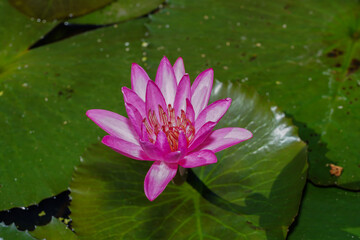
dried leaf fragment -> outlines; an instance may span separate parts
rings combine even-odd
[[[337,166],[333,164],[329,164],[330,168],[331,166],[330,173],[332,175],[336,175],[334,176],[338,177],[342,174],[343,168],[344,167]]]

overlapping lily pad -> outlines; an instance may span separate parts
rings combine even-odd
[[[90,14],[71,20],[72,23],[91,24],[105,24],[114,23],[131,19],[142,16],[149,13],[159,7],[160,4],[164,2],[164,0],[118,0],[111,3],[111,4]]]
[[[345,239],[360,239],[360,220],[355,213],[359,212],[360,208],[358,203],[360,199],[360,193],[358,192],[345,191],[341,189],[333,188],[320,188],[311,184],[307,184],[304,200],[302,204],[301,211],[293,232],[289,236],[288,240],[299,240],[306,239],[310,240],[325,239],[332,240]]]
[[[14,240],[36,240],[26,231],[21,231],[17,230],[16,226],[13,225],[13,224],[9,226],[4,225],[6,224],[0,223],[0,238],[4,239],[5,240],[9,239]]]
[[[60,20],[82,15],[92,12],[107,5],[114,0],[75,0],[77,1],[69,0],[53,1],[35,0],[31,1],[23,0],[9,0],[13,7],[17,8],[20,11],[26,15],[33,18],[50,21],[55,20]]]
[[[179,55],[184,57],[185,62],[191,61],[186,70],[194,77],[198,70],[207,67],[214,67],[217,79],[242,82],[255,87],[261,94],[267,96],[283,109],[287,114],[295,119],[295,123],[301,128],[301,137],[309,143],[309,178],[317,184],[328,185],[334,184],[351,189],[360,189],[360,176],[358,142],[360,135],[360,78],[359,74],[360,64],[360,51],[359,46],[360,26],[359,5],[358,1],[304,1],[292,2],[280,0],[274,1],[204,1],[179,0],[181,1],[170,1],[168,8],[152,16],[149,24],[151,48],[147,55],[150,59],[166,55],[174,59]],[[345,168],[342,175],[338,177],[329,175],[329,162]]]
[[[50,223],[44,226],[39,226],[33,231],[29,232],[32,236],[38,238],[36,239],[41,239],[62,240],[74,240],[78,239],[74,232],[73,232],[63,223],[56,218],[53,217]]]
[[[122,104],[121,91],[121,87],[125,85],[130,86],[130,67],[132,62],[139,62],[142,54],[141,40],[145,33],[144,21],[140,20],[126,24],[116,25],[86,33],[57,43],[26,51],[26,49],[41,32],[37,31],[31,31],[34,27],[32,22],[21,22],[25,27],[21,31],[26,38],[17,41],[17,51],[11,52],[12,59],[7,51],[12,47],[3,44],[1,69],[7,69],[0,74],[0,157],[1,161],[0,176],[0,209],[9,209],[16,206],[28,206],[39,202],[43,199],[57,194],[65,190],[69,185],[74,166],[80,162],[80,155],[91,142],[96,142],[101,131],[93,127],[85,115],[86,109],[106,107],[114,110]],[[11,18],[10,12],[15,10],[1,2],[1,18],[5,15],[11,19],[1,22],[1,28],[11,40],[15,30],[6,31],[5,27],[16,19]],[[28,34],[27,28],[28,24],[31,28]]]
[[[6,72],[8,70],[12,68],[11,64],[16,58],[20,57],[27,52],[28,48],[37,41],[49,31],[55,24],[53,22],[52,24],[40,22],[33,20],[23,15],[9,5],[8,1],[1,1],[0,4],[0,50],[0,76],[3,76]]]
[[[253,139],[218,153],[218,163],[194,169],[188,177],[188,182],[180,186],[169,184],[163,193],[153,202],[148,201],[144,194],[143,185],[144,178],[150,166],[150,162],[138,161],[126,158],[100,144],[92,146],[83,156],[84,162],[76,169],[71,187],[71,209],[74,229],[81,239],[125,239],[130,238],[141,239],[145,238],[158,239],[247,239],[285,239],[288,227],[297,213],[302,191],[306,178],[307,165],[305,144],[297,136],[297,130],[277,107],[260,98],[254,90],[242,86],[237,83],[225,84],[218,82],[214,87],[212,101],[220,98],[231,97],[233,101],[232,105],[217,127],[239,126],[251,130],[254,134]],[[123,112],[123,108],[119,106],[116,112]]]
[[[30,1],[20,0],[9,0],[13,7],[14,7],[24,14],[35,19],[41,21],[68,20],[73,23],[92,24],[109,24],[131,19],[147,14],[156,9],[165,0],[100,0],[102,1],[94,0],[80,0],[75,1],[71,0],[51,1],[37,0]]]

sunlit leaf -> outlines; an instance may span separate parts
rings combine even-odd
[[[129,159],[99,144],[90,148],[83,156],[84,162],[77,168],[70,187],[72,200],[71,209],[74,229],[81,239],[141,239],[145,238],[156,239],[257,239],[285,239],[288,227],[297,213],[302,191],[306,178],[306,154],[305,145],[297,136],[296,129],[277,107],[260,98],[254,90],[236,84],[227,84],[217,83],[214,87],[212,101],[220,98],[231,97],[233,102],[225,117],[219,122],[219,127],[237,126],[246,128],[254,132],[254,137],[250,140],[218,153],[218,163],[194,169],[189,173],[188,182],[180,186],[169,184],[165,190],[155,201],[151,202],[145,197],[143,185],[144,178],[150,166],[149,162]],[[123,107],[119,106],[120,113]]]

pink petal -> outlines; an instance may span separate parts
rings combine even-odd
[[[168,59],[164,56],[162,59],[158,68],[156,77],[155,82],[157,84],[161,91],[165,99],[166,103],[166,104],[170,104],[173,105],[176,91],[177,84],[175,75],[174,70]]]
[[[231,101],[230,97],[225,99],[219,100],[211,104],[202,111],[199,115],[195,122],[195,131],[197,132],[205,123],[210,121],[213,122],[218,122],[223,116],[231,105]]]
[[[98,109],[87,110],[86,114],[91,120],[95,122],[98,126],[111,135],[129,142],[139,145],[138,136],[132,125],[130,120],[120,115],[110,111]]]
[[[241,128],[224,128],[213,131],[210,135],[197,149],[206,149],[210,150],[214,152],[218,152],[237,144],[246,140],[251,139],[253,135],[252,134],[251,132],[245,129]]]
[[[148,116],[149,111],[155,111],[155,114],[159,122],[160,117],[159,116],[159,104],[167,114],[167,106],[164,98],[158,86],[152,81],[148,81],[147,89],[146,94],[146,103],[145,101],[146,107],[146,112]]]
[[[140,140],[140,143],[141,147],[146,154],[147,156],[148,154],[149,158],[155,161],[163,161],[164,157],[164,153],[157,147],[152,143],[148,141],[144,141]]]
[[[185,76],[185,71],[183,59],[180,56],[176,61],[173,67],[175,74],[177,82],[178,85],[181,80],[183,76],[184,74]]]
[[[187,119],[189,119],[194,125],[195,121],[195,113],[192,105],[189,99],[186,99],[186,115]]]
[[[155,147],[159,149],[164,155],[171,152],[170,145],[169,147],[169,142],[168,142],[166,134],[162,131],[160,131],[157,135],[156,141],[155,143]]]
[[[142,135],[142,129],[141,129],[143,121],[143,118],[137,109],[132,105],[128,103],[125,103],[125,106],[129,119],[131,122],[134,129],[140,138]]]
[[[195,135],[195,137],[191,144],[190,145],[188,151],[190,152],[197,148],[211,133],[213,129],[216,125],[218,123],[214,122],[207,122],[207,123],[203,125]]]
[[[191,88],[191,95],[192,93],[191,102],[192,103],[195,113],[195,120],[200,113],[207,105],[210,97],[213,84],[214,73],[213,69],[208,69],[198,75],[198,76],[195,80]]]
[[[164,157],[164,161],[170,163],[177,163],[177,162],[185,157],[187,153],[187,140],[184,132],[180,132],[178,142],[178,150],[174,152],[172,152],[168,154]]]
[[[181,153],[186,154],[187,148],[188,146],[186,136],[184,132],[182,131],[180,131],[178,141],[178,151],[183,152]]]
[[[130,142],[117,138],[113,136],[107,135],[102,139],[102,143],[123,155],[130,158],[138,160],[150,160],[150,158],[148,157],[140,146]]]
[[[184,157],[186,153],[186,148],[185,150],[172,152],[171,151],[166,135],[164,132],[160,131],[157,136],[156,142],[154,144],[148,141],[144,141],[140,140],[140,144],[145,153],[152,159],[156,161],[164,161],[170,163],[177,163],[180,159]]]
[[[185,74],[181,80],[177,88],[174,104],[175,116],[180,116],[181,110],[187,111],[186,110],[186,99],[190,99],[191,97],[191,87],[189,75]]]
[[[144,185],[144,189],[146,197],[151,201],[152,201],[158,197],[164,190],[169,182],[175,177],[177,170],[177,164],[171,164],[163,162],[157,161],[155,162],[154,162],[147,174],[145,178]]]
[[[135,63],[133,63],[131,69],[131,86],[133,91],[144,101],[145,101],[146,88],[148,80],[150,80],[149,76],[148,75],[142,67]]]
[[[214,153],[215,152],[213,152],[209,150],[201,150],[203,151],[198,151],[190,154],[180,161],[179,160],[179,165],[185,168],[192,168],[212,164],[217,162],[217,159]]]
[[[145,102],[132,90],[127,88],[128,87],[122,87],[122,91],[124,96],[124,99],[125,103],[128,103],[132,105],[138,110],[142,117],[143,118],[147,117],[146,116],[145,106]]]

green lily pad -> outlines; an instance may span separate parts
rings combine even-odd
[[[69,185],[74,166],[80,162],[80,156],[88,145],[98,141],[96,137],[101,135],[102,131],[94,127],[84,114],[87,110],[93,108],[102,108],[115,109],[123,103],[120,87],[126,85],[130,87],[130,70],[132,62],[139,62],[142,55],[142,39],[146,30],[144,26],[144,19],[125,24],[110,26],[70,38],[63,41],[30,50],[22,54],[3,67],[9,70],[0,75],[0,157],[1,161],[0,176],[0,209],[7,209],[17,206],[28,206],[39,202],[43,199],[57,194],[65,190]]]
[[[14,225],[14,224],[8,226],[4,225],[6,224],[0,223],[0,239],[7,240],[7,239],[16,240],[32,240],[36,239],[34,238],[30,235],[28,231],[19,231]]]
[[[33,0],[34,1],[22,0],[9,0],[10,4],[24,14],[30,17],[43,21],[64,20],[68,20],[73,23],[90,24],[107,24],[114,23],[131,19],[147,14],[159,7],[160,4],[164,2],[164,0],[103,0],[100,1],[96,0],[90,0],[73,1],[69,0],[55,1]]]
[[[70,188],[72,200],[70,208],[72,213],[73,226],[80,239],[223,239],[285,239],[288,228],[297,213],[303,187],[306,180],[306,147],[296,134],[297,130],[277,107],[260,98],[255,91],[235,83],[225,84],[218,82],[214,85],[212,101],[230,96],[233,100],[232,105],[218,127],[240,126],[253,131],[254,137],[250,140],[218,153],[218,163],[194,169],[190,172],[186,183],[180,186],[170,183],[162,194],[151,203],[144,195],[143,182],[151,163],[129,159],[100,144],[92,146],[83,156],[84,161],[76,168]],[[117,109],[123,112],[122,106]]]
[[[69,21],[73,23],[88,24],[105,24],[114,23],[131,19],[147,14],[159,7],[160,4],[164,2],[164,0],[118,0],[113,2],[107,6],[94,12],[78,18]]]
[[[304,194],[304,200],[302,203],[300,214],[293,232],[289,236],[288,240],[300,240],[304,239],[311,240],[325,239],[330,240],[336,240],[340,239],[344,240],[351,239],[360,239],[360,219],[358,218],[356,213],[360,211],[359,203],[360,197],[360,192],[345,191],[337,188],[323,188],[317,187],[311,184],[307,184],[306,190]]]
[[[78,16],[83,15],[96,10],[110,4],[113,0],[80,0],[75,1],[69,0],[54,1],[34,0],[30,1],[26,0],[9,0],[13,7],[14,7],[26,15],[33,18],[50,21],[55,20],[60,20]]]
[[[35,230],[30,232],[30,234],[34,237],[38,239],[42,239],[61,240],[74,240],[78,239],[74,232],[67,228],[67,226],[56,218],[53,217],[50,223],[44,226],[37,226]]]
[[[149,28],[149,50],[147,55],[150,60],[165,55],[174,61],[179,55],[184,58],[186,70],[194,78],[200,69],[214,67],[217,79],[243,82],[256,88],[259,93],[266,96],[277,104],[290,116],[295,119],[295,123],[300,127],[300,136],[309,143],[309,178],[315,183],[325,185],[337,185],[351,189],[360,189],[360,175],[358,143],[360,136],[360,57],[360,17],[359,12],[360,6],[358,1],[312,1],[308,0],[295,2],[278,1],[218,1],[214,0],[204,1],[179,0],[169,2],[169,6],[151,17]],[[345,169],[340,177],[330,175],[330,162]]]
[[[20,57],[27,52],[29,47],[37,41],[51,29],[54,25],[54,23],[51,24],[47,23],[39,22],[35,20],[31,20],[14,9],[9,5],[8,1],[0,1],[0,70],[0,76],[4,75],[9,68],[12,68],[11,64],[16,58]]]

